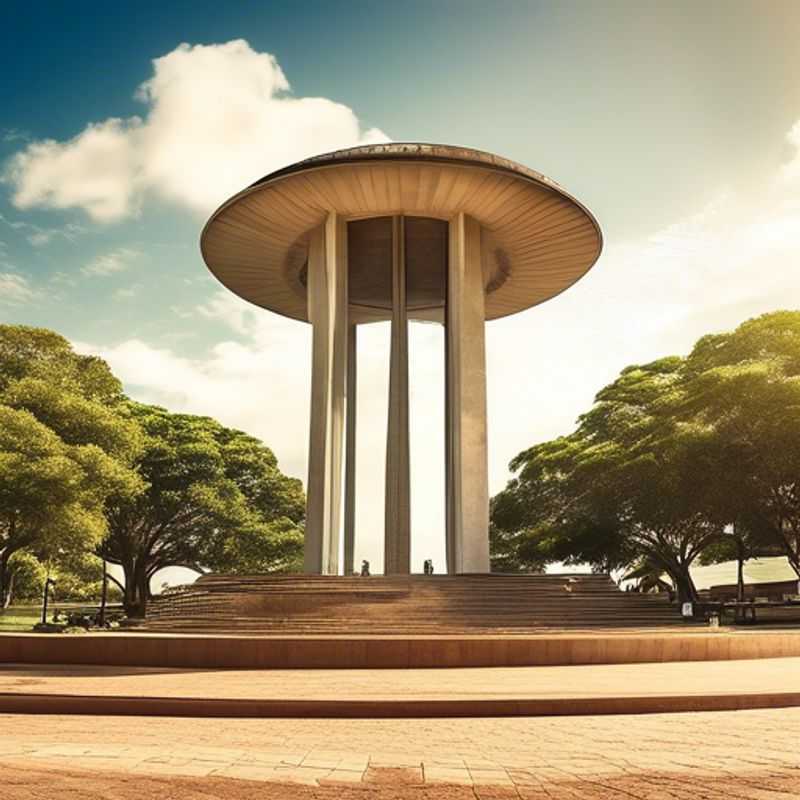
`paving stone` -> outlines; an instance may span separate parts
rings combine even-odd
[[[424,771],[425,783],[443,783],[464,784],[473,785],[473,780],[469,771],[465,768],[461,769],[445,767],[426,767]]]
[[[440,798],[560,800],[662,800],[787,800],[800,795],[800,708],[756,711],[562,718],[344,720],[326,719],[208,719],[84,717],[0,715],[0,770],[19,787],[32,774],[40,782],[74,769],[103,781],[119,781],[124,774],[135,780],[161,781],[151,796],[174,799],[163,787],[194,780],[210,781],[186,796],[186,800],[263,800],[238,786],[292,785],[292,792],[314,791],[319,800],[350,798],[381,800],[384,796],[399,800],[436,800]],[[0,800],[38,800],[69,795],[40,788],[26,796],[16,789],[3,794],[5,784],[0,782]],[[118,797],[109,788],[96,797]],[[92,795],[75,793],[82,800]]]
[[[327,778],[320,780],[320,785],[343,783],[351,784],[358,783],[362,783],[364,778],[364,771],[344,769],[336,769],[331,772]]]
[[[371,762],[363,777],[364,783],[373,784],[394,785],[392,786],[415,785],[417,786],[423,784],[423,772],[421,767],[397,766],[390,767],[376,766]]]
[[[513,786],[513,781],[505,769],[494,769],[490,770],[478,769],[469,769],[468,771],[473,783],[478,784],[500,786],[506,785]]]

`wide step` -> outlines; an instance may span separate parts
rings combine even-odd
[[[607,574],[528,575],[380,576],[254,575],[248,576],[210,575],[202,577],[194,584],[155,598],[148,611],[147,629],[201,632],[255,633],[300,635],[365,634],[397,634],[524,633],[550,629],[658,627],[683,623],[675,607],[662,596],[622,592]]]

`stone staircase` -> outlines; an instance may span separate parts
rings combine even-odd
[[[388,635],[492,633],[505,634],[537,632],[545,629],[642,628],[684,624],[677,609],[664,596],[621,592],[607,574],[559,574],[537,575],[487,574],[350,577],[294,574],[240,576],[206,575],[194,584],[158,597],[150,603],[145,629],[155,631],[204,632],[281,635]]]

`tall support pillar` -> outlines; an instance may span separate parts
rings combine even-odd
[[[393,217],[393,241],[392,272],[393,278],[389,401],[386,470],[384,574],[410,574],[410,482],[409,423],[408,331],[406,296],[406,277],[404,223],[402,216]]]
[[[310,573],[337,574],[339,565],[342,475],[342,440],[344,431],[348,320],[347,253],[347,225],[340,216],[331,211],[322,226],[313,232],[309,248],[308,271],[308,313],[313,329],[311,410],[309,445],[309,468],[304,563],[304,571]]]
[[[446,545],[448,573],[489,573],[489,551],[488,534],[489,512],[486,405],[485,326],[484,291],[481,261],[481,232],[479,223],[462,213],[450,220],[446,310]]]
[[[350,575],[354,572],[355,532],[356,465],[356,440],[357,400],[356,396],[357,386],[357,328],[355,324],[350,324],[348,330],[346,410],[345,487],[344,537],[344,575]]]

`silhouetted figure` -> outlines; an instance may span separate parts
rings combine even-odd
[[[434,575],[434,570],[433,563],[431,559],[426,559],[424,562],[424,575]]]
[[[365,559],[366,560],[362,560],[361,571],[361,576],[364,577],[370,576],[369,561]]]

